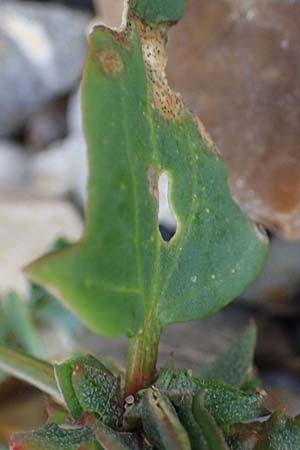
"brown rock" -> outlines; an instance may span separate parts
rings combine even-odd
[[[231,191],[244,209],[256,220],[292,239],[300,238],[300,36],[299,18],[300,12],[300,2],[295,1],[255,0],[189,0],[186,16],[172,31],[169,46],[168,76],[172,87],[184,94],[187,104],[199,115],[208,129],[229,166]]]

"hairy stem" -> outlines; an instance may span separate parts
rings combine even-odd
[[[145,321],[144,327],[141,333],[140,333],[131,340],[128,353],[125,388],[125,396],[134,395],[141,389],[145,388],[152,384],[155,378],[156,372],[156,367],[159,343],[161,331],[161,327],[156,324],[152,319]]]

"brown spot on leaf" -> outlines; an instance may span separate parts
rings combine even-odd
[[[183,108],[181,99],[180,95],[174,93],[169,89],[162,83],[156,82],[153,86],[153,90],[154,104],[159,110],[167,119],[176,121],[181,117]]]
[[[144,61],[147,73],[151,86],[154,107],[168,120],[177,121],[182,119],[184,114],[184,107],[181,96],[173,92],[169,87],[165,72],[167,60],[166,51],[166,32],[160,29],[153,29],[137,19],[136,23],[141,40]]]
[[[96,56],[97,60],[97,61],[101,66],[102,70],[108,75],[112,76],[113,78],[117,76],[120,72],[122,72],[124,66],[123,63],[122,59],[119,53],[114,50],[110,49],[103,49],[99,51],[98,52]]]

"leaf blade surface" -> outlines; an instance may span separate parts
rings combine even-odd
[[[192,320],[208,316],[227,304],[246,287],[260,270],[267,252],[267,245],[255,226],[246,219],[232,199],[227,186],[227,172],[206,136],[199,132],[199,122],[185,110],[180,97],[170,91],[164,76],[165,56],[165,33],[158,28],[152,29],[136,19],[124,33],[115,33],[96,26],[91,36],[83,84],[83,106],[85,130],[89,152],[90,181],[85,233],[80,243],[61,252],[43,258],[32,265],[28,271],[33,279],[58,291],[59,297],[95,331],[109,336],[122,335],[132,336],[137,334],[151,317],[162,327],[170,323]],[[164,172],[168,174],[171,185],[170,199],[178,224],[176,235],[167,245],[162,239],[158,227],[158,176]]]

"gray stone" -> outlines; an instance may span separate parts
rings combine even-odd
[[[66,113],[67,99],[65,98],[60,98],[49,103],[43,108],[29,117],[26,123],[24,134],[26,145],[34,150],[38,151],[45,148],[50,145],[55,141],[64,138],[67,134]]]
[[[296,315],[296,307],[298,302],[295,304],[292,303],[299,294],[300,280],[300,242],[287,242],[277,238],[273,238],[270,243],[270,250],[267,262],[262,272],[250,288],[243,293],[242,297],[252,303],[256,303],[262,308],[266,308],[275,313],[281,315],[290,314],[293,310]],[[299,307],[297,307],[297,312],[299,311]]]
[[[72,192],[81,205],[84,206],[87,194],[87,180],[88,174],[86,145],[82,127],[82,120],[80,104],[80,96],[78,92],[70,101],[67,118],[69,134],[65,139],[55,142],[45,150],[31,157],[30,168],[31,190],[47,196],[62,196],[70,192]]]
[[[7,294],[10,290],[15,290],[23,295],[27,295],[28,284],[21,270],[33,260],[44,254],[58,237],[65,237],[71,241],[75,241],[79,239],[82,233],[82,221],[75,209],[68,202],[60,200],[53,200],[18,192],[7,192],[1,191],[0,196],[0,296]]]
[[[11,188],[20,187],[26,183],[26,179],[28,164],[28,159],[21,146],[15,144],[9,141],[0,141],[0,188],[11,189]]]
[[[80,78],[84,59],[86,52],[86,31],[90,16],[58,5],[28,2],[8,1],[2,0],[0,4],[0,94],[0,136],[6,135],[14,131],[23,124],[28,115],[35,112],[50,100],[70,90]]]

